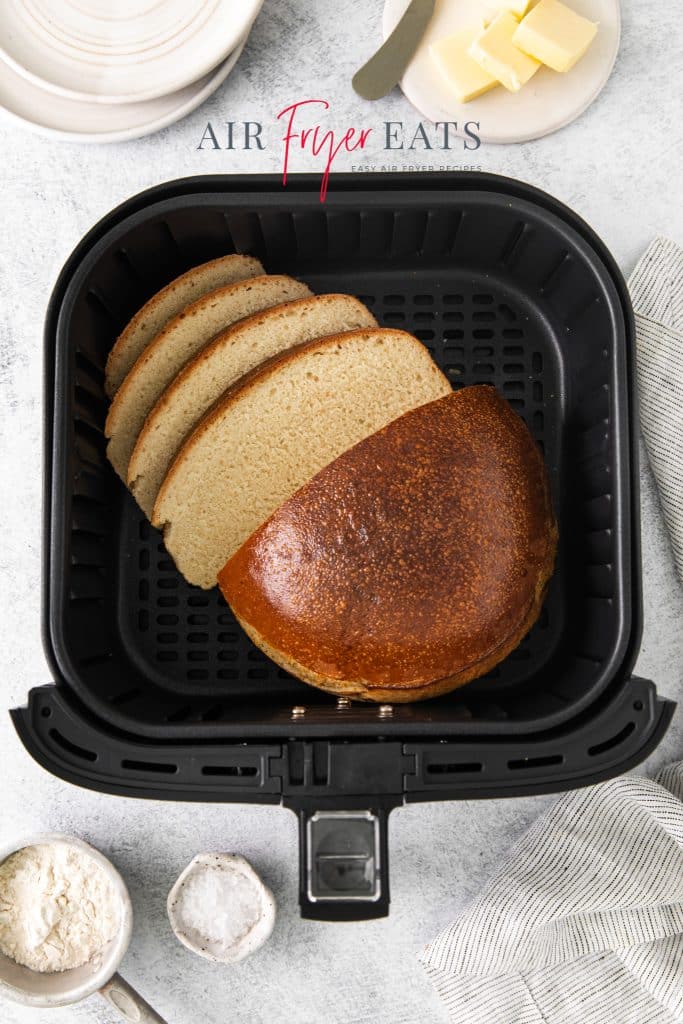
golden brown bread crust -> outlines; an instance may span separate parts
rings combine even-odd
[[[493,388],[476,385],[410,411],[336,459],[279,508],[228,562],[218,577],[222,592],[249,635],[273,660],[307,682],[335,693],[367,700],[402,702],[440,695],[486,673],[515,648],[537,619],[554,563],[557,535],[544,462],[525,424]]]

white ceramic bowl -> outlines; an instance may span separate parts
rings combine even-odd
[[[239,855],[223,853],[203,853],[195,856],[178,878],[168,895],[167,904],[168,917],[176,937],[186,948],[212,962],[230,964],[239,962],[259,949],[271,935],[276,917],[275,897],[246,859]],[[185,929],[178,908],[183,888],[190,877],[198,873],[216,870],[229,871],[239,875],[250,884],[259,904],[259,918],[252,928],[227,950],[218,943],[209,942],[196,932]]]
[[[17,1002],[36,1007],[55,1007],[71,1003],[91,995],[103,986],[116,971],[129,945],[132,929],[132,905],[126,885],[118,872],[106,857],[87,843],[75,837],[59,833],[40,833],[24,836],[17,840],[0,845],[0,864],[13,853],[28,846],[43,844],[66,844],[90,855],[108,877],[120,901],[120,916],[118,933],[107,945],[96,963],[91,962],[79,967],[61,972],[39,973],[18,964],[0,952],[0,994]]]

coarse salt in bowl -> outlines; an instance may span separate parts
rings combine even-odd
[[[239,855],[220,853],[205,853],[196,855],[176,881],[168,896],[167,909],[169,920],[176,936],[187,948],[213,962],[222,963],[236,963],[250,955],[265,943],[273,930],[276,908],[274,897],[248,862]]]

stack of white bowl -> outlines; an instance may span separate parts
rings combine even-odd
[[[0,0],[0,106],[6,114],[42,134],[84,142],[113,142],[136,138],[161,129],[185,116],[215,91],[235,67],[263,0],[77,0]]]

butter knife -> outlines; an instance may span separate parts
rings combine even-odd
[[[357,71],[352,80],[353,89],[364,99],[373,100],[383,97],[398,83],[414,54],[432,17],[436,0],[412,0],[392,33],[370,60]]]

